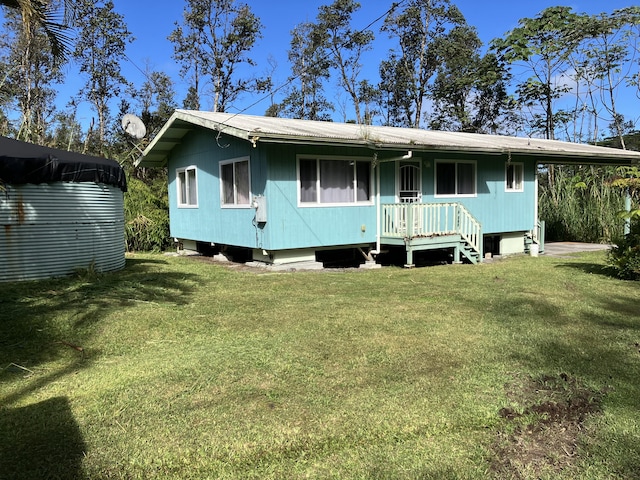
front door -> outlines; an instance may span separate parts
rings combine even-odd
[[[400,203],[415,203],[420,202],[422,196],[421,191],[420,162],[400,162],[398,169],[398,199]]]

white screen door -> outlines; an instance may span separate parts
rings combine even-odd
[[[415,203],[421,201],[421,189],[420,168],[420,164],[416,162],[403,162],[399,164],[398,174],[398,197],[400,203]]]

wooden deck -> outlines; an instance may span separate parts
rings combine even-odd
[[[476,264],[482,257],[482,233],[480,224],[463,205],[456,203],[400,203],[382,205],[381,220],[382,224],[381,235],[381,243],[389,245],[401,245],[405,246],[407,254],[406,266],[413,266],[413,251],[448,248],[454,249],[454,261],[460,262],[463,257]]]

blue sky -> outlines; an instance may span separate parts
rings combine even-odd
[[[139,88],[145,78],[139,70],[151,69],[165,72],[172,77],[181,103],[187,84],[179,76],[179,67],[172,59],[173,48],[167,37],[175,27],[175,21],[181,21],[185,2],[181,0],[114,0],[115,10],[123,16],[128,28],[135,38],[134,42],[127,47],[127,54],[131,62],[122,65],[125,76]],[[255,75],[264,74],[269,68],[268,58],[273,58],[277,63],[275,74],[276,84],[284,82],[288,75],[287,51],[290,40],[290,32],[298,23],[315,20],[319,6],[329,4],[333,0],[248,0],[248,4],[264,25],[262,36],[251,55],[257,63]],[[558,5],[571,6],[576,12],[597,13],[606,12],[632,5],[631,1],[613,0],[592,0],[568,2],[540,0],[521,1],[517,0],[459,0],[454,2],[463,13],[470,25],[475,26],[481,39],[485,44],[515,27],[521,18],[534,16],[547,7]],[[354,27],[363,28],[385,13],[393,0],[361,0],[362,7],[354,19]],[[377,36],[376,49],[367,54],[366,67],[362,76],[376,82],[378,63],[387,56],[388,48],[384,43],[385,35],[379,32],[381,21],[371,27]],[[248,109],[244,113],[262,115],[269,104],[268,98],[247,109],[262,98],[245,96],[235,105],[236,111]],[[64,104],[80,85],[77,76],[71,74],[62,89],[59,101]],[[73,73],[73,66],[68,66],[69,72]],[[327,90],[333,89],[334,85],[327,85]]]

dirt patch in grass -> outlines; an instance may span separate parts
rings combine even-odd
[[[570,471],[574,465],[578,456],[578,445],[584,432],[584,423],[587,418],[601,413],[601,404],[605,391],[594,391],[583,385],[577,379],[566,374],[519,379],[507,387],[512,405],[501,409],[498,414],[506,420],[504,429],[499,432],[493,448],[492,473],[498,478],[511,478],[515,479],[538,478]]]

